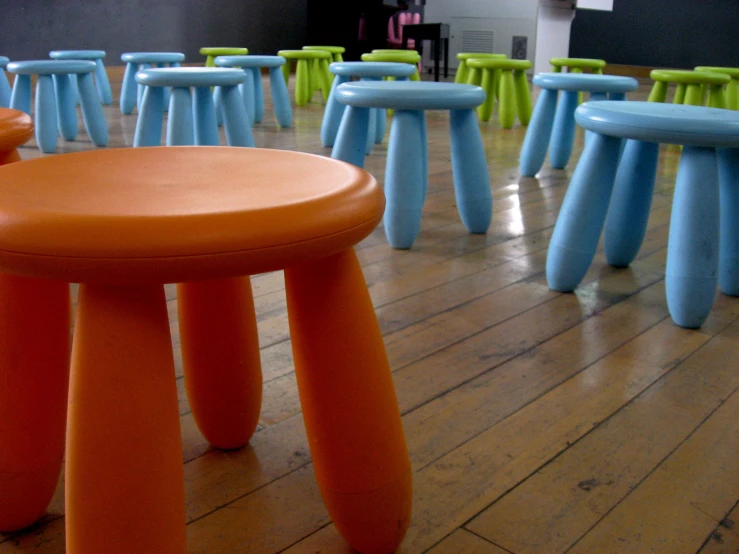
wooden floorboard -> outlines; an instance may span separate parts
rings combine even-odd
[[[739,442],[739,377],[734,356],[739,355],[739,300],[717,293],[714,310],[701,330],[684,330],[671,322],[665,302],[664,270],[678,148],[662,148],[657,182],[644,245],[630,269],[615,269],[607,265],[601,247],[583,282],[572,295],[549,291],[544,273],[547,246],[584,137],[578,129],[574,156],[567,170],[542,169],[537,178],[520,178],[516,164],[526,129],[500,130],[496,117],[481,126],[494,199],[494,219],[487,235],[469,235],[461,223],[455,205],[450,161],[448,117],[439,111],[428,116],[429,184],[420,235],[410,252],[391,249],[380,226],[356,248],[382,331],[395,382],[414,473],[413,519],[399,552],[445,554],[652,552],[736,552],[739,547],[739,470],[736,453]],[[264,375],[264,397],[259,429],[248,447],[227,453],[211,448],[198,430],[188,406],[182,375],[175,286],[166,287],[177,373],[185,474],[189,551],[193,553],[350,553],[331,523],[316,486],[295,383],[282,272],[252,276]],[[267,86],[264,123],[253,126],[257,146],[329,155],[319,140],[323,106],[317,102],[295,110],[295,127],[281,130],[275,124]],[[62,480],[46,516],[29,531],[0,536],[0,554],[27,552],[56,554],[64,552],[63,484]],[[105,107],[113,148],[131,145],[136,118]],[[387,139],[367,158],[366,169],[383,182]],[[79,141],[60,144],[59,153],[93,149],[81,126]],[[20,150],[24,159],[41,156],[33,142]],[[649,85],[643,84],[633,98],[646,99]]]

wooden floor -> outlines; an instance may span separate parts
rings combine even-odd
[[[410,252],[390,249],[380,227],[357,248],[383,333],[394,376],[414,472],[413,521],[399,552],[444,554],[545,553],[714,553],[739,551],[739,300],[718,294],[713,312],[700,331],[682,329],[671,322],[665,302],[664,273],[671,200],[680,151],[663,148],[648,232],[640,255],[629,270],[608,267],[600,250],[583,283],[571,295],[549,291],[544,274],[546,250],[575,160],[566,172],[544,168],[538,178],[521,179],[516,167],[525,129],[501,130],[496,119],[481,125],[494,195],[494,220],[487,235],[469,235],[461,224],[454,202],[446,113],[431,113],[428,119],[430,182],[420,235]],[[291,357],[282,273],[253,276],[265,382],[261,425],[248,448],[224,453],[208,447],[192,420],[182,384],[174,287],[168,287],[171,326],[177,360],[190,553],[344,553],[349,551],[329,520],[316,486],[301,416]],[[321,103],[296,109],[293,129],[277,129],[267,94],[266,122],[253,127],[257,146],[330,155],[319,141]],[[64,553],[63,491],[60,487],[46,518],[23,534],[0,536],[0,553]],[[114,105],[106,108],[113,148],[131,144],[136,116],[122,116]],[[368,157],[366,168],[382,181],[387,140]],[[84,132],[77,143],[60,143],[60,152],[92,148]],[[21,150],[25,159],[40,155],[33,143]],[[644,85],[633,98],[646,98]],[[583,146],[579,132],[576,157]]]

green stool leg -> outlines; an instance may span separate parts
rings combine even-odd
[[[723,87],[722,85],[711,85],[709,90],[708,103],[707,105],[710,107],[726,109],[727,105],[726,99]]]
[[[727,85],[725,90],[726,102],[726,108],[734,110],[739,110],[739,83],[736,79],[732,79]]]
[[[666,100],[667,91],[668,87],[666,82],[656,81],[653,86],[648,98],[648,102],[657,102],[664,103]]]
[[[496,97],[497,98],[499,99],[500,95],[500,80],[501,70],[496,68],[493,72],[494,79],[494,83],[493,85]]]
[[[341,62],[343,62],[343,57],[341,53],[336,53],[334,56],[334,61],[338,63]]]
[[[310,79],[310,70],[307,60],[301,59],[297,59],[295,93],[295,101],[298,106],[303,106],[307,104],[312,94]]]
[[[474,68],[468,68],[467,83],[468,84],[480,86],[482,81],[481,70]]]
[[[413,81],[421,81],[418,71],[417,67],[415,71],[410,77],[410,80]]]
[[[287,86],[289,83],[289,79],[291,67],[291,61],[287,58],[286,62],[281,68],[285,83]]]
[[[487,95],[484,102],[478,109],[478,114],[481,121],[489,121],[492,115],[495,98],[495,95],[493,87],[493,72],[488,69],[482,69],[482,87]]]
[[[328,60],[324,59],[320,59],[319,62],[320,71],[318,74],[321,79],[321,83],[320,87],[323,95],[324,102],[327,102],[329,95],[332,83],[331,78],[331,74],[329,70],[329,65]]]
[[[584,99],[584,94],[582,91],[578,93],[578,105],[583,103]],[[582,74],[583,70],[580,68],[570,68],[569,72],[572,73],[577,73]]]
[[[503,70],[501,73],[499,112],[499,117],[501,128],[506,129],[512,129],[515,120],[516,100],[512,70]]]
[[[520,123],[524,126],[528,125],[532,114],[532,107],[528,83],[525,71],[517,70],[514,73],[514,80],[516,99],[516,104]]]
[[[684,104],[685,102],[686,88],[685,84],[679,83],[681,84],[677,84],[673,101],[674,104]]]
[[[214,56],[210,55],[208,55],[206,59],[205,67],[215,67],[214,58]]]
[[[684,100],[684,104],[688,105],[699,106],[703,105],[703,96],[701,90],[701,86],[698,84],[688,84],[686,90]]]
[[[467,82],[468,72],[467,66],[465,61],[461,60],[456,73],[455,78],[455,83],[462,84]]]
[[[698,104],[702,106],[705,105],[706,99],[706,93],[708,90],[707,86],[705,84],[701,84],[699,85],[700,89],[700,104]]]

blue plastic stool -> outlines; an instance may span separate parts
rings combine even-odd
[[[8,57],[0,56],[0,107],[8,108],[10,103],[11,91],[7,77],[5,74],[5,69],[10,61]]]
[[[105,105],[112,105],[112,93],[108,77],[102,60],[106,56],[106,52],[102,50],[56,50],[49,53],[50,58],[57,60],[82,60],[93,61],[96,65],[94,74],[96,87],[101,103]],[[76,87],[76,82],[72,79],[73,87]]]
[[[335,91],[338,86],[349,81],[351,77],[357,77],[366,81],[378,81],[385,77],[394,77],[398,80],[405,80],[416,72],[416,67],[410,64],[391,62],[334,62],[329,67],[329,71],[335,75],[323,117],[321,129],[321,138],[323,146],[333,147],[346,105],[336,100]],[[385,109],[371,109],[366,153],[370,155],[373,144],[382,142],[385,134],[387,116]]]
[[[270,85],[275,115],[279,125],[283,127],[290,127],[292,123],[292,112],[288,92],[281,69],[286,62],[285,58],[278,56],[246,55],[242,56],[219,56],[215,58],[214,62],[217,67],[239,67],[243,69],[247,77],[245,82],[240,86],[249,118],[252,123],[262,122],[264,110],[263,89],[261,74],[261,68],[265,67],[269,69],[270,77]]]
[[[70,61],[39,60],[31,61],[10,62],[7,66],[8,71],[16,75],[9,107],[31,114],[31,75],[38,75],[35,103],[35,130],[37,143],[42,152],[50,153],[56,150],[58,132],[66,140],[76,140],[78,125],[75,105],[76,101],[70,82],[70,75],[76,76],[85,127],[90,138],[96,146],[106,146],[108,141],[108,130],[102,107],[94,86],[92,74],[95,69],[95,63],[88,61]]]
[[[571,291],[579,284],[590,266],[605,223],[605,251],[609,263],[620,266],[637,252],[643,240],[651,201],[656,163],[642,164],[627,148],[619,161],[622,138],[635,144],[646,140],[656,150],[660,143],[683,145],[675,189],[670,227],[665,281],[668,308],[675,323],[688,328],[699,328],[712,309],[717,280],[725,293],[739,296],[739,112],[685,105],[639,102],[598,102],[583,103],[575,112],[576,122],[593,133],[578,163],[560,210],[548,251],[546,273],[550,288],[560,291]]]
[[[410,249],[419,231],[428,175],[428,160],[425,110],[450,110],[451,158],[457,204],[463,224],[471,233],[485,233],[490,225],[492,214],[492,198],[487,164],[475,110],[485,99],[485,91],[478,86],[450,83],[407,81],[359,81],[339,85],[335,91],[336,99],[347,106],[340,125],[332,157],[363,167],[365,155],[371,108],[394,109],[389,138],[385,186],[387,204],[384,220],[385,233],[392,248]]]
[[[221,99],[228,146],[255,146],[243,99],[238,87],[247,80],[245,72],[240,69],[193,67],[179,68],[157,68],[142,70],[136,73],[136,82],[145,87],[133,143],[134,147],[161,145],[165,87],[172,87],[168,114],[166,142],[167,146],[182,145],[219,145],[219,136],[216,118],[216,107],[213,100],[214,95]],[[191,100],[190,87],[194,88],[194,94]],[[211,93],[211,87],[216,87],[216,93]]]
[[[550,165],[556,169],[563,169],[567,164],[573,151],[575,135],[575,111],[579,103],[579,92],[590,92],[590,100],[625,100],[625,93],[638,89],[638,81],[632,78],[608,75],[573,73],[539,73],[533,79],[533,84],[542,88],[523,143],[520,160],[520,169],[522,176],[532,177],[541,169],[549,148]],[[558,91],[562,92],[558,100]]]
[[[122,114],[127,115],[133,112],[134,107],[141,105],[143,90],[142,86],[137,87],[135,78],[136,72],[140,69],[147,69],[156,65],[156,67],[163,68],[168,65],[171,67],[179,67],[181,62],[185,59],[184,53],[170,52],[133,52],[121,54],[121,60],[126,63],[120,98],[120,109]],[[169,91],[165,91],[165,110],[168,103],[168,97]]]

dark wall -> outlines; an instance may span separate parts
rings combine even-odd
[[[739,49],[737,45],[737,30],[739,26],[739,0],[614,0],[614,12],[578,10],[572,27],[570,53],[571,57],[587,57],[605,59],[608,63],[657,67],[690,68],[700,65],[739,67]]]
[[[35,0],[13,1],[0,2],[0,54],[15,60],[48,58],[48,51],[56,49],[101,49],[107,52],[106,65],[121,65],[120,54],[129,51],[179,51],[185,53],[187,63],[204,61],[198,51],[201,46],[245,46],[254,54],[274,54],[279,49],[301,48],[306,43],[307,27],[307,0],[187,0]]]

